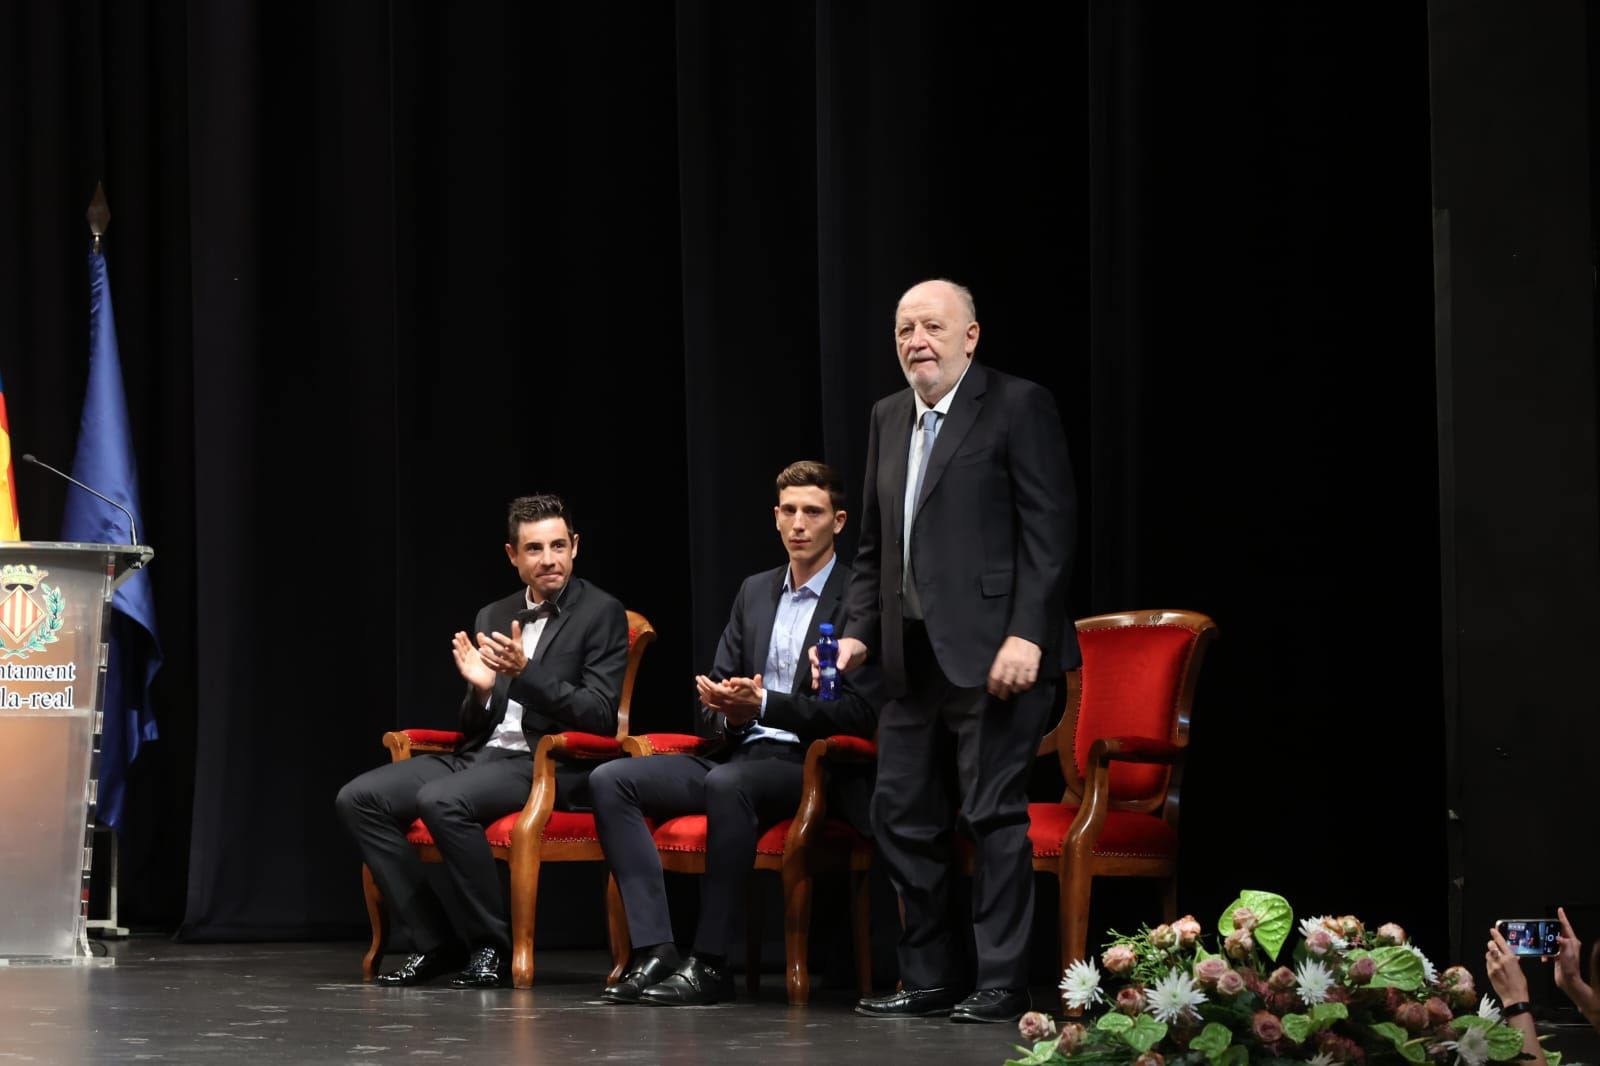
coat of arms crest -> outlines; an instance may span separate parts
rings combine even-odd
[[[35,566],[8,564],[0,568],[0,659],[25,658],[55,642],[63,623],[64,599],[58,586],[52,586],[42,581],[49,573]]]

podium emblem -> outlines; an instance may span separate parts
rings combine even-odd
[[[23,659],[57,641],[57,634],[63,625],[64,599],[59,588],[50,586],[42,580],[49,573],[35,566],[8,564],[0,568],[0,660],[16,658]]]

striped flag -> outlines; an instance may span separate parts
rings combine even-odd
[[[14,485],[8,422],[6,412],[3,383],[0,383],[0,541],[20,541],[19,519]]]

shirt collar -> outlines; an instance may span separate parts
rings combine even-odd
[[[916,421],[920,422],[924,414],[931,410],[937,412],[942,418],[948,415],[954,397],[966,375],[970,370],[974,360],[969,357],[968,362],[956,384],[934,405],[930,407],[923,400],[913,389],[916,411]]]
[[[562,608],[565,595],[570,588],[574,579],[569,577],[568,581],[552,599],[558,609]],[[536,604],[531,595],[531,589],[525,587],[524,591],[525,607],[530,610],[535,608]]]
[[[809,591],[814,596],[820,598],[821,593],[838,560],[836,551],[826,564],[801,587],[801,591]],[[785,567],[783,586],[783,593],[792,593],[792,567]]]

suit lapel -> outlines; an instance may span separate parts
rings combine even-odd
[[[833,569],[821,592],[811,618],[807,633],[794,666],[795,689],[796,693],[812,693],[811,673],[807,649],[816,644],[820,636],[819,625],[833,620],[845,585],[844,579],[846,571],[843,565],[836,561]]]
[[[766,663],[769,654],[776,613],[781,599],[783,583],[787,572],[787,567],[779,569],[763,590],[765,594],[763,602],[751,606],[756,609],[750,611],[754,623],[751,634],[750,655],[751,660],[750,676],[766,672]]]
[[[916,514],[920,516],[924,505],[947,467],[951,458],[975,423],[982,409],[982,398],[986,389],[987,375],[983,368],[974,362],[967,371],[952,401],[950,410],[936,437],[933,451],[916,504]]]
[[[560,612],[553,617],[548,618],[530,658],[535,662],[541,662],[547,649],[566,625],[574,612],[581,597],[582,584],[580,579],[573,578],[561,596],[559,602]]]
[[[908,389],[899,395],[889,409],[883,434],[885,453],[880,456],[879,485],[892,493],[887,512],[893,516],[891,544],[898,544],[904,533],[905,519],[904,500],[907,488],[908,459],[915,408],[914,392]]]

